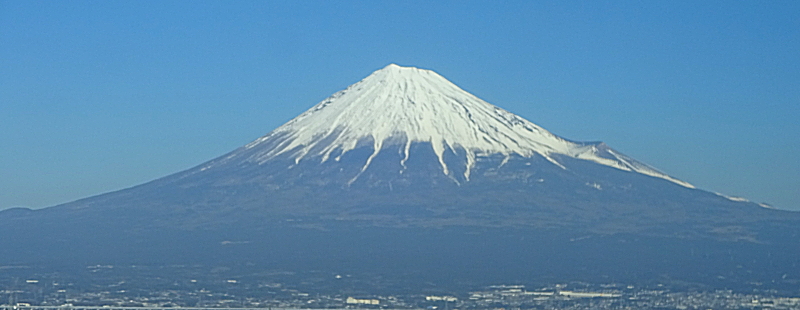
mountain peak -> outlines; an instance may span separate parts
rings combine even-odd
[[[394,63],[391,63],[382,69],[380,70],[392,70],[409,69],[417,69],[414,67],[404,67]]]
[[[462,178],[468,181],[477,158],[493,155],[531,157],[539,154],[553,164],[567,170],[558,160],[559,155],[591,161],[623,170],[636,172],[665,179],[687,187],[691,186],[601,145],[574,142],[559,137],[523,118],[489,103],[463,90],[434,71],[390,64],[360,81],[331,96],[269,134],[245,146],[245,149],[258,151],[248,153],[248,160],[261,163],[281,155],[287,155],[298,161],[315,159],[319,161],[339,160],[341,156],[358,147],[372,147],[372,155],[365,161],[362,171],[368,168],[372,160],[384,149],[393,147],[404,156],[400,163],[404,168],[409,156],[412,143],[428,143],[437,157],[443,173],[450,176],[452,170],[444,160],[445,151],[463,155],[466,166]]]
[[[383,74],[389,74],[395,78],[406,79],[416,79],[420,78],[424,79],[425,76],[434,75],[438,76],[439,78],[443,78],[431,70],[424,69],[410,66],[402,66],[392,63],[381,69],[374,72],[374,74],[382,75]]]
[[[416,70],[421,70],[428,71],[430,70],[419,69],[421,68],[401,66],[397,64],[393,63],[390,63],[390,64],[383,68],[377,71],[391,70],[398,71],[403,71],[403,70],[407,71]]]

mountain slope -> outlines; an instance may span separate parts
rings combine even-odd
[[[373,152],[363,165],[362,170],[368,168],[373,158],[381,152],[385,146],[399,146],[403,156],[400,162],[402,168],[411,155],[410,146],[416,142],[430,143],[444,174],[468,181],[477,157],[499,154],[505,156],[516,155],[527,157],[538,154],[557,166],[564,168],[552,155],[557,154],[591,161],[616,168],[665,179],[690,188],[690,184],[676,179],[621,154],[603,144],[573,142],[559,137],[520,117],[484,101],[461,89],[433,71],[399,66],[391,64],[344,90],[333,95],[269,134],[245,146],[243,151],[231,155],[230,159],[242,159],[240,153],[248,156],[245,160],[263,163],[286,153],[298,162],[302,160],[316,160],[323,162],[341,159],[342,155],[360,146],[371,145]],[[458,148],[464,151],[465,168],[460,176],[453,175],[444,160],[444,152],[457,152]]]
[[[529,227],[571,227],[594,232],[633,232],[652,231],[664,224],[701,225],[704,232],[690,233],[696,235],[713,235],[707,223],[763,220],[777,214],[752,203],[732,200],[701,190],[626,156],[602,143],[582,143],[561,138],[522,118],[477,98],[432,71],[399,66],[392,64],[324,100],[299,116],[262,137],[230,153],[188,170],[128,189],[77,201],[40,212],[81,212],[93,217],[100,213],[141,214],[149,225],[157,223],[190,227],[221,225],[221,218],[229,218],[228,223],[244,219],[304,218],[364,220],[366,224],[439,226],[444,225],[492,226],[499,222]],[[738,235],[749,236],[753,233],[737,231]]]
[[[7,210],[0,213],[0,263],[1,264],[175,263],[250,263],[273,269],[319,268],[338,269],[368,269],[394,275],[425,271],[425,276],[470,279],[488,276],[465,272],[466,267],[493,271],[492,281],[519,281],[522,276],[604,276],[624,274],[634,278],[655,274],[716,279],[718,275],[750,281],[790,281],[780,276],[800,271],[800,213],[774,210],[701,190],[628,157],[602,143],[575,142],[557,136],[528,121],[469,94],[432,71],[389,65],[316,105],[293,120],[249,144],[196,167],[137,186],[41,210]]]

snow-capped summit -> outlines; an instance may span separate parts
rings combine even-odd
[[[390,65],[327,99],[262,138],[195,167],[139,185],[40,210],[0,210],[0,264],[65,266],[65,261],[79,264],[113,260],[123,264],[163,264],[229,266],[251,265],[268,270],[303,271],[313,269],[323,273],[358,270],[403,284],[423,273],[432,277],[418,283],[435,283],[433,279],[461,279],[457,283],[517,282],[523,277],[540,275],[552,279],[575,276],[575,266],[592,266],[590,276],[658,274],[678,279],[687,274],[704,274],[717,283],[716,274],[734,274],[746,281],[782,281],[779,275],[799,273],[800,213],[776,210],[741,199],[699,190],[623,155],[601,142],[583,143],[563,139],[522,118],[471,95],[432,71]],[[465,270],[476,270],[475,274],[463,276]],[[672,262],[675,253],[687,254]]]
[[[403,167],[410,156],[410,145],[417,142],[429,143],[438,158],[443,173],[449,175],[452,170],[443,158],[446,151],[464,150],[466,166],[462,177],[468,181],[477,157],[497,154],[530,157],[536,154],[541,155],[554,165],[567,169],[553,155],[557,154],[590,161],[627,171],[631,171],[667,180],[691,188],[691,184],[678,180],[617,152],[601,143],[581,143],[564,139],[519,116],[491,104],[465,91],[433,71],[391,64],[324,100],[299,116],[246,146],[245,149],[257,149],[264,144],[269,146],[248,155],[250,161],[263,162],[280,155],[289,155],[297,162],[314,159],[323,162],[340,159],[342,155],[366,143],[371,145],[373,153],[364,163],[362,171],[368,168],[372,160],[383,150],[391,146],[398,146],[404,157],[401,161]],[[281,143],[273,143],[279,138]]]

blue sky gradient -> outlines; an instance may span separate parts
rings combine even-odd
[[[707,190],[744,197],[781,208],[800,209],[800,1],[741,2],[737,1],[437,1],[288,1],[284,2],[252,1],[0,1],[0,209],[17,206],[40,208],[132,186],[200,164],[265,134],[330,95],[390,63],[432,69],[481,98],[524,117],[561,136],[578,141],[603,141],[621,152]]]

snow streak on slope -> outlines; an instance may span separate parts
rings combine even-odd
[[[362,171],[368,168],[373,158],[387,146],[398,145],[404,154],[403,165],[409,157],[411,142],[426,142],[431,144],[444,173],[450,175],[450,170],[443,158],[445,151],[466,150],[466,169],[463,176],[468,181],[477,156],[496,154],[530,157],[539,154],[554,164],[566,169],[553,155],[558,154],[591,161],[623,170],[636,172],[668,180],[687,187],[693,187],[687,183],[670,177],[648,166],[617,153],[603,144],[578,143],[563,139],[516,115],[486,102],[461,89],[433,71],[391,64],[321,102],[309,110],[265,136],[247,145],[248,150],[277,137],[284,139],[277,147],[265,149],[251,159],[261,163],[282,154],[289,154],[298,162],[305,159],[316,158],[321,161],[336,160],[366,141],[372,142],[373,153],[365,162]]]

